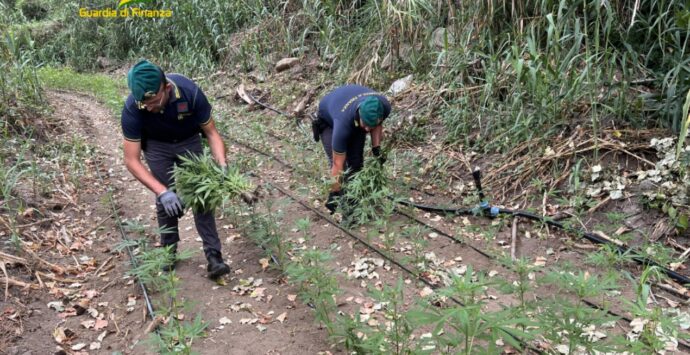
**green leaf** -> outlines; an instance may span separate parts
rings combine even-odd
[[[687,214],[683,213],[678,217],[678,219],[676,223],[676,227],[682,231],[683,231],[687,230],[689,221],[688,216]]]

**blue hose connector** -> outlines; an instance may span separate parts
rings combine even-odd
[[[493,218],[494,217],[498,216],[500,210],[499,207],[493,206],[491,206],[490,210],[490,214]]]

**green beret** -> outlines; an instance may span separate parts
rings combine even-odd
[[[374,96],[368,96],[359,104],[359,112],[360,118],[366,126],[373,127],[378,126],[383,118],[384,112],[384,105],[378,97]]]
[[[165,77],[161,68],[153,64],[147,60],[141,60],[130,69],[127,76],[128,86],[133,96],[136,101],[141,101],[158,93],[160,86]]]

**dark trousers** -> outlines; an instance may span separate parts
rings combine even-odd
[[[358,128],[356,128],[348,142],[346,152],[346,159],[344,168],[346,172],[344,176],[345,181],[349,180],[354,174],[362,169],[364,160],[363,154],[366,138],[366,132]],[[329,166],[333,167],[332,128],[327,126],[322,131],[320,137],[325,152],[329,160]]]
[[[165,186],[170,187],[174,182],[172,174],[174,166],[181,163],[180,156],[187,156],[193,154],[203,154],[200,135],[195,135],[185,140],[174,143],[169,143],[151,140],[147,141],[144,153],[147,163],[154,177]],[[215,251],[220,255],[221,245],[216,228],[214,211],[203,213],[194,213],[195,226],[203,242],[203,247],[206,258]],[[167,245],[179,242],[178,218],[168,216],[162,205],[156,200],[157,215],[159,227],[167,230],[161,234],[161,244]]]

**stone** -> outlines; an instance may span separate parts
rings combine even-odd
[[[389,91],[392,95],[397,95],[397,94],[406,90],[410,87],[413,78],[413,74],[411,74],[403,78],[397,80],[390,86]]]
[[[296,57],[291,57],[287,58],[284,58],[279,61],[278,62],[275,66],[275,68],[276,72],[280,72],[284,71],[293,67],[297,64],[299,63],[300,59]]]

